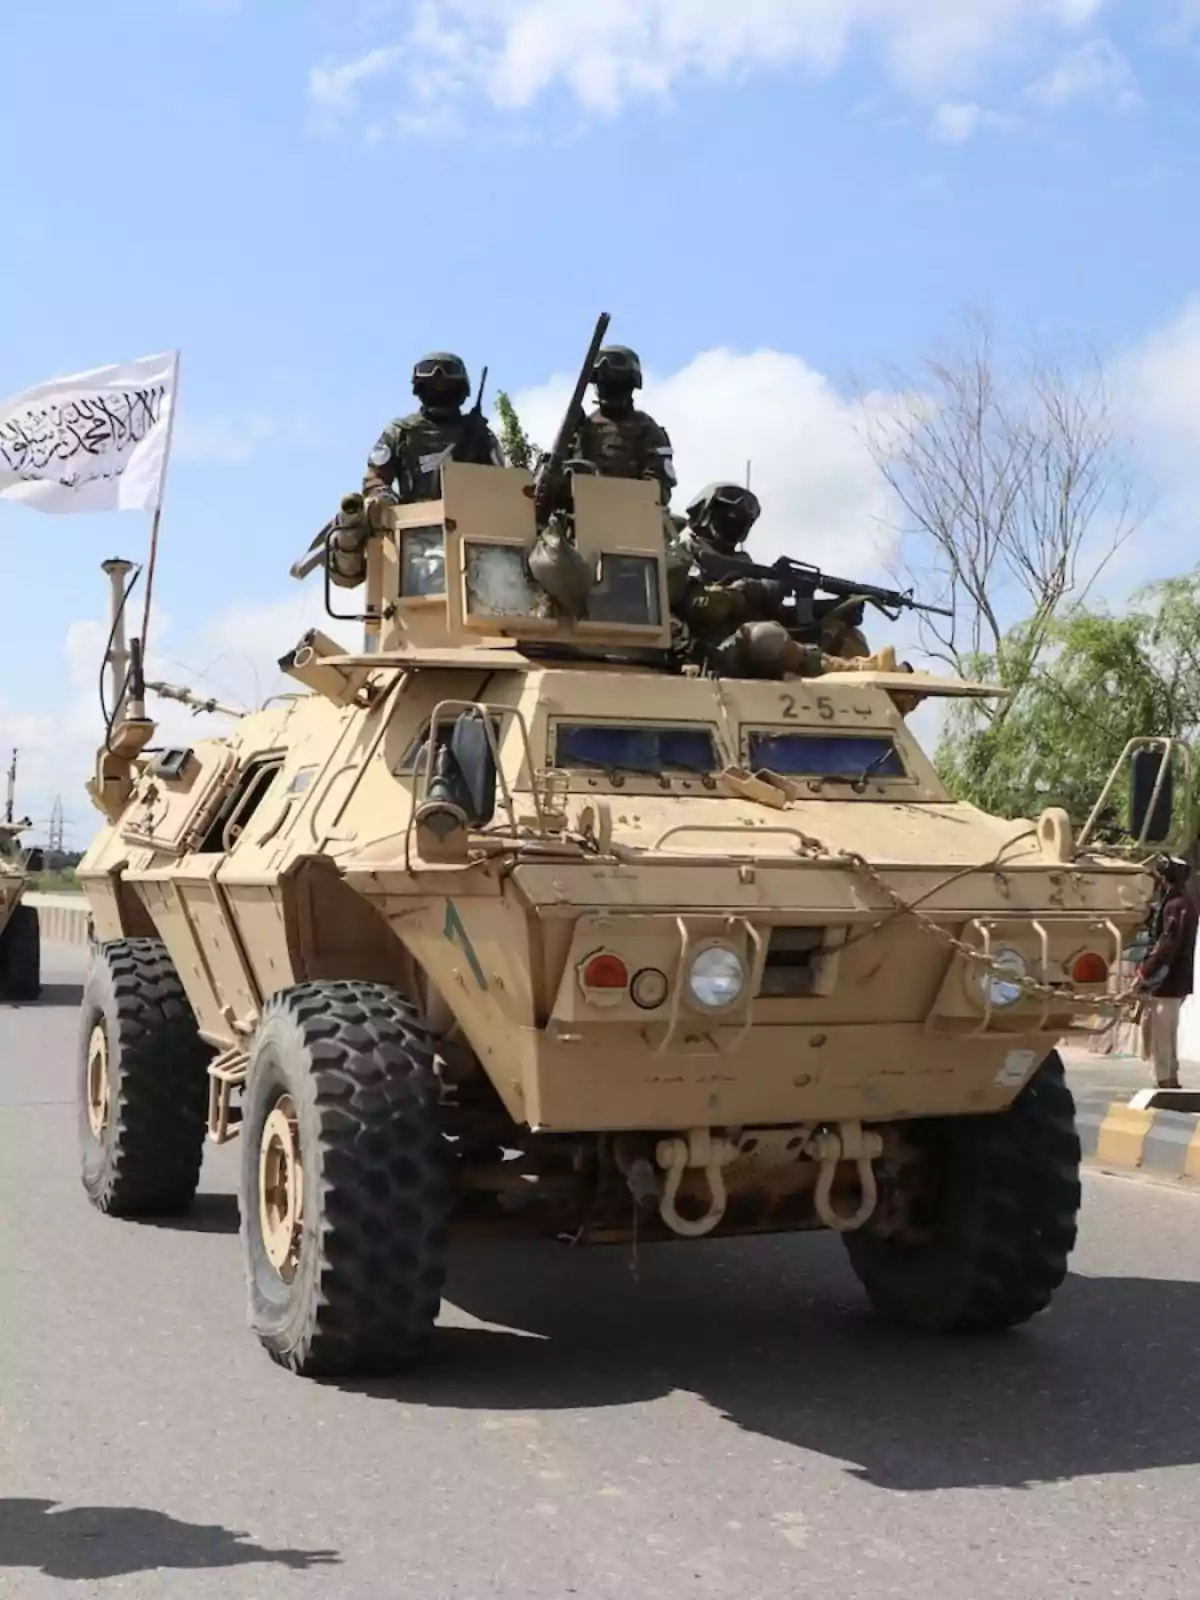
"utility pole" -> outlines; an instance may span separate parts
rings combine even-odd
[[[60,856],[64,853],[65,820],[61,795],[56,795],[49,822],[48,833],[48,852],[52,855],[56,854]]]
[[[748,491],[751,489],[752,461],[748,458],[746,465],[745,486]]]
[[[18,752],[14,747],[7,775],[7,788],[5,810],[5,823],[12,823],[14,816],[14,802]]]

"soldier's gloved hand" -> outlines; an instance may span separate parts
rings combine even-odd
[[[787,596],[786,586],[777,581],[752,578],[737,579],[731,586],[744,596],[750,608],[764,614],[770,614],[779,611],[783,606]]]
[[[715,585],[703,589],[689,600],[687,606],[687,620],[707,631],[736,626],[744,618],[746,608],[744,598],[729,587]]]

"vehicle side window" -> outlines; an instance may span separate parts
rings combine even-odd
[[[392,769],[397,776],[406,776],[414,774],[417,770],[420,758],[429,738],[430,726],[428,720],[407,748],[399,763]],[[449,743],[453,734],[457,713],[442,719],[439,723],[437,735],[438,749],[443,748]],[[498,742],[501,735],[501,724],[498,718],[492,717],[492,725]]]
[[[283,754],[253,758],[242,772],[217,812],[199,847],[199,853],[225,852],[235,844],[281,771],[284,763]]]

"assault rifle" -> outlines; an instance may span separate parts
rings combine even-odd
[[[466,424],[460,439],[450,452],[450,459],[464,463],[491,464],[490,449],[485,445],[486,425],[483,416],[483,400],[489,369],[484,366],[474,404],[464,420]]]
[[[952,610],[917,601],[911,591],[898,591],[832,576],[809,564],[782,557],[769,566],[758,565],[743,558],[722,554],[700,539],[690,550],[693,566],[707,583],[723,584],[745,578],[781,584],[787,598],[790,625],[803,632],[834,613],[855,626],[861,621],[864,604],[871,604],[894,622],[905,609],[952,618]],[[815,598],[819,590],[832,598],[826,601]]]
[[[564,471],[572,442],[584,418],[584,396],[593,376],[594,367],[611,319],[609,313],[602,313],[598,319],[572,395],[552,447],[539,464],[535,478],[534,499],[539,527],[544,525],[551,512],[559,507],[563,498],[566,475]]]

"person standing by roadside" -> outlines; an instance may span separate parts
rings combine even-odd
[[[1143,1035],[1145,1053],[1149,1054],[1158,1088],[1179,1089],[1178,1032],[1182,1002],[1193,992],[1197,913],[1188,891],[1189,866],[1177,857],[1160,856],[1155,865],[1160,892],[1151,921],[1151,945],[1137,972],[1145,995]]]

